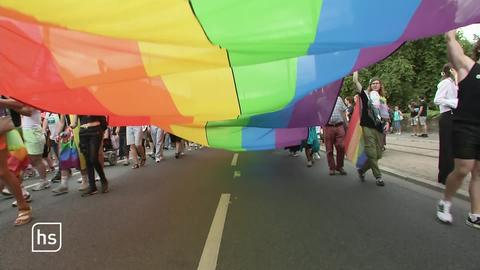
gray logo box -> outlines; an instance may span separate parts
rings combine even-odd
[[[54,253],[60,251],[62,247],[62,222],[38,222],[33,225],[31,235],[32,252],[49,252]]]

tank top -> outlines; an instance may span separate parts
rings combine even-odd
[[[480,124],[480,65],[476,62],[466,77],[459,83],[458,100],[458,106],[454,113],[453,119],[456,121],[468,123],[478,125],[476,124]]]
[[[41,122],[41,115],[39,110],[34,109],[31,116],[22,116],[22,128],[40,128],[42,127]]]

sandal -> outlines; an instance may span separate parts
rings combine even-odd
[[[134,169],[138,169],[139,167],[139,165],[137,164],[135,164],[130,168]]]
[[[18,215],[14,223],[15,226],[19,226],[24,225],[28,223],[32,220],[33,216],[32,213],[32,209],[30,206],[29,209],[25,210],[19,210]]]

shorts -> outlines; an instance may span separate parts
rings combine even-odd
[[[473,124],[461,122],[453,122],[453,146],[454,158],[461,159],[474,159],[480,162],[480,126]]]
[[[24,143],[26,147],[27,151],[29,155],[42,155],[44,151],[45,139],[42,129],[38,127],[39,128],[22,128]]]
[[[181,142],[182,138],[178,137],[178,136],[171,134],[170,135],[170,139],[172,143]]]
[[[418,117],[412,117],[410,120],[410,124],[411,126],[415,126],[418,125]]]
[[[141,126],[128,126],[126,130],[126,139],[127,145],[132,145],[141,146],[142,144],[143,135],[142,128]]]
[[[426,121],[427,117],[425,116],[420,116],[419,118],[419,122],[421,126],[422,126],[426,125]]]

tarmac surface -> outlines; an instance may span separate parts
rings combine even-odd
[[[425,185],[438,190],[443,190],[445,186],[437,182],[438,168],[439,144],[438,133],[429,134],[428,138],[412,136],[408,133],[403,133],[402,135],[388,134],[387,141],[386,150],[383,157],[379,162],[381,169],[385,172],[418,184]],[[467,177],[457,195],[460,198],[468,200],[468,185],[471,179]]]
[[[276,270],[303,269],[479,269],[478,244],[480,240],[480,232],[463,224],[469,205],[467,201],[455,199],[452,211],[455,222],[451,225],[440,224],[435,218],[435,205],[441,195],[439,191],[407,181],[392,175],[384,175],[386,187],[377,187],[370,173],[365,184],[359,181],[354,168],[346,163],[347,176],[329,176],[325,156],[308,169],[304,155],[292,158],[284,151],[234,153],[209,149],[186,152],[186,156],[176,161],[168,150],[166,160],[156,164],[149,160],[145,167],[135,170],[119,165],[105,168],[111,183],[111,192],[82,198],[76,188],[75,177],[70,182],[70,193],[53,197],[50,190],[32,192],[35,219],[31,224],[17,228],[11,226],[17,210],[10,206],[11,199],[0,198],[0,269],[226,269],[272,269]],[[62,249],[57,253],[31,253],[32,227],[36,222],[62,222]],[[25,185],[30,186],[39,180],[25,180]],[[397,152],[387,149],[386,159]]]

